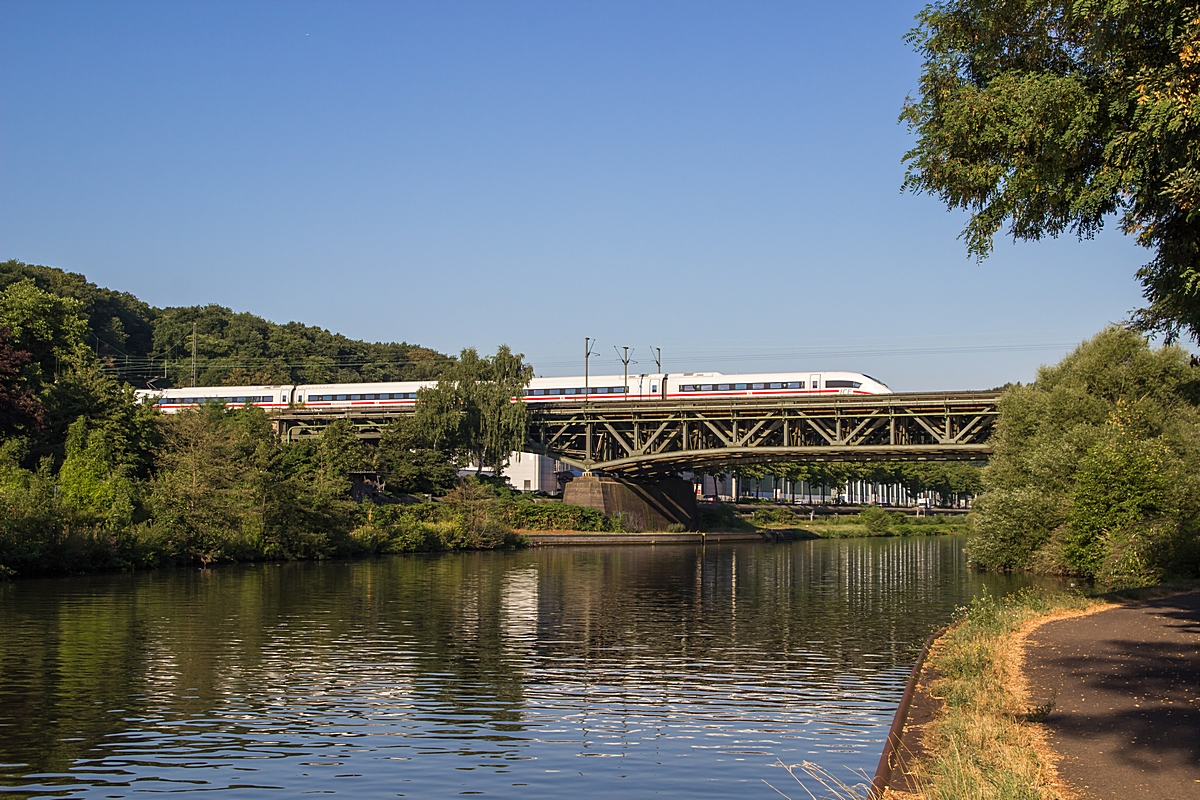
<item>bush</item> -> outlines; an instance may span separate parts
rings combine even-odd
[[[1171,575],[1196,574],[1197,531],[1200,527],[1200,411],[1194,403],[1200,374],[1187,353],[1175,346],[1152,350],[1146,339],[1128,330],[1113,327],[1085,342],[1056,366],[1041,369],[1034,385],[1012,387],[1004,393],[993,438],[993,458],[984,472],[985,491],[978,499],[970,522],[979,535],[967,548],[972,563],[988,569],[1025,569],[1092,577],[1105,587],[1145,585]]]
[[[756,509],[753,514],[753,520],[756,525],[764,526],[769,525],[792,525],[797,524],[798,518],[791,509],[779,507],[764,508]]]
[[[872,505],[861,512],[859,516],[861,522],[866,528],[869,534],[873,536],[886,536],[890,534],[893,521],[892,515],[878,506]]]
[[[720,531],[724,532],[751,531],[755,530],[754,526],[742,518],[733,507],[726,504],[717,504],[712,506],[701,506],[699,510],[699,526],[702,531]]]

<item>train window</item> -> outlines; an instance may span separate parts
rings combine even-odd
[[[338,401],[346,401],[347,399],[347,395],[343,394],[338,394],[340,395],[336,395],[335,400]]]
[[[573,395],[576,393],[576,389],[572,388],[568,388],[563,391],[567,395]]]
[[[760,390],[765,388],[765,383],[751,383],[751,388],[755,390]]]
[[[619,387],[615,387],[612,391],[615,393],[625,393],[629,390],[624,386]]]
[[[826,388],[859,388],[862,384],[859,382],[847,380],[830,379],[825,381]]]
[[[591,392],[597,394],[605,394],[609,392],[608,388],[600,387],[592,388]]]
[[[731,386],[730,384],[720,384],[716,387],[718,391],[726,391],[730,390]]]
[[[350,400],[361,400],[362,398],[361,394],[351,394],[349,397]]]
[[[373,400],[377,399],[377,395],[375,394],[367,394],[363,395],[363,400]]]
[[[783,388],[783,384],[780,382],[772,382],[768,384],[770,389],[779,389]]]
[[[746,390],[747,388],[747,384],[743,383],[739,383],[741,384],[735,384],[734,388],[737,390]]]
[[[786,388],[791,389],[804,389],[804,382],[793,381],[786,384]]]
[[[658,385],[656,384],[652,384],[651,387],[651,392],[657,392],[658,390]]]
[[[713,391],[714,387],[713,385],[701,385],[700,387],[700,391]]]

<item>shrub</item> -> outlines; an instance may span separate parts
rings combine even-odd
[[[1002,397],[993,441],[993,458],[984,472],[985,492],[978,498],[971,522],[978,536],[967,548],[972,563],[988,569],[1030,569],[1092,577],[1105,586],[1143,585],[1171,574],[1195,574],[1196,532],[1200,527],[1200,410],[1194,403],[1200,371],[1180,347],[1151,349],[1146,339],[1128,330],[1114,327],[1085,342],[1056,366],[1041,369],[1034,385],[1011,387]]]
[[[699,510],[699,526],[702,531],[754,531],[754,526],[742,518],[733,507],[726,504],[718,504],[712,506],[704,505]]]
[[[893,521],[892,515],[878,506],[872,505],[861,512],[859,516],[861,522],[866,528],[869,534],[873,536],[886,536],[890,534]]]
[[[762,525],[762,526],[775,524],[788,525],[793,525],[797,523],[798,519],[792,509],[777,507],[764,508],[756,509],[753,514],[753,520],[756,525]]]

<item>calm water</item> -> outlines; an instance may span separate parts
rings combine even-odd
[[[1012,591],[1021,579],[967,572],[960,539],[951,537],[690,547],[548,548],[518,552],[407,556],[353,563],[269,565],[0,583],[0,796],[126,797],[148,793],[220,791],[238,799],[313,794],[426,797],[484,794],[495,797],[776,797],[765,778],[795,797],[806,796],[773,762],[815,761],[848,779],[854,768],[872,772],[919,643],[986,583],[992,593]]]

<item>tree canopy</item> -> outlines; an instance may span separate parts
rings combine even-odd
[[[1126,329],[1113,327],[1082,344],[1058,365],[1041,369],[1033,385],[1010,387],[1002,396],[990,463],[984,471],[985,491],[976,502],[976,527],[980,535],[968,546],[972,561],[982,567],[1002,569],[1025,569],[1083,575],[1108,585],[1151,584],[1167,574],[1196,574],[1200,566],[1200,409],[1194,404],[1200,375],[1184,350],[1171,346],[1152,350],[1144,338]]]
[[[481,357],[474,348],[464,349],[439,380],[437,386],[420,389],[413,425],[423,447],[453,454],[464,464],[474,464],[478,470],[489,468],[498,476],[507,464],[512,452],[521,450],[524,443],[528,411],[525,402],[511,402],[522,395],[533,375],[533,367],[524,363],[522,354],[514,354],[507,345],[501,345],[494,356]]]
[[[1170,340],[1183,332],[1200,341],[1200,76],[1200,12],[1194,4],[1167,0],[944,0],[925,7],[907,38],[924,60],[918,96],[907,100],[901,118],[919,138],[907,155],[906,189],[934,194],[952,208],[971,212],[963,236],[972,255],[982,258],[990,252],[995,234],[1005,226],[1015,239],[1035,240],[1068,232],[1085,239],[1094,235],[1111,215],[1155,255],[1138,273],[1148,305],[1133,316],[1141,331],[1162,333]]]
[[[134,387],[190,386],[192,378],[191,353],[193,325],[196,331],[197,383],[202,386],[260,384],[435,380],[452,359],[437,351],[403,342],[375,343],[355,340],[318,327],[294,322],[279,324],[250,313],[234,311],[218,305],[154,308],[130,294],[98,287],[79,274],[12,260],[0,263],[0,292],[10,289],[30,296],[30,288],[39,290],[38,298],[57,298],[47,309],[61,315],[67,307],[74,322],[70,333],[99,360],[100,370]],[[22,333],[11,325],[10,337]]]

